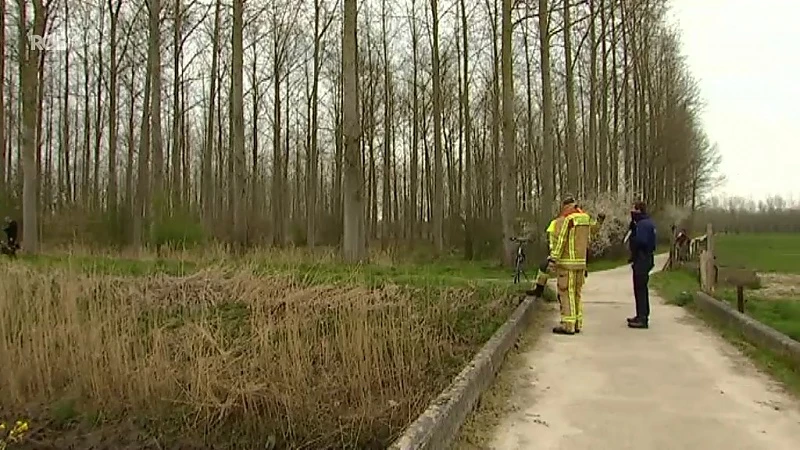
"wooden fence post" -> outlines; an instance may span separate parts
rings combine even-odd
[[[708,266],[706,270],[708,293],[713,294],[715,290],[718,279],[718,274],[716,262],[715,245],[715,241],[713,227],[711,223],[708,223],[706,233],[706,244],[707,258],[706,262]]]
[[[676,226],[674,223],[671,228],[670,245],[670,249],[669,256],[664,268],[666,270],[674,269],[677,256],[676,239]]]
[[[744,287],[740,284],[741,285],[737,285],[737,309],[740,313],[744,313],[745,312],[744,291]]]

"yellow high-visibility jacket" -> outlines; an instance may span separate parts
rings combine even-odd
[[[551,259],[555,260],[556,267],[571,270],[586,270],[586,256],[590,240],[599,230],[600,224],[588,214],[578,207],[564,214],[560,215],[551,221],[547,229]]]

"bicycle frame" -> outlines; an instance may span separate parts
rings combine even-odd
[[[512,241],[517,242],[518,245],[515,259],[514,284],[516,284],[520,282],[521,277],[525,277],[526,281],[528,278],[524,272],[523,267],[526,257],[524,249],[524,245],[527,240],[522,239],[512,238]]]

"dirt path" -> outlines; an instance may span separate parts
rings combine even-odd
[[[495,433],[492,449],[554,450],[695,449],[775,450],[800,448],[800,404],[782,392],[779,386],[757,370],[731,346],[680,308],[664,305],[656,296],[651,296],[651,329],[633,330],[625,327],[625,318],[633,313],[630,268],[625,267],[589,275],[585,289],[585,331],[575,336],[544,335],[527,354],[512,394],[514,412],[502,420]],[[656,263],[657,269],[663,265],[663,260]]]

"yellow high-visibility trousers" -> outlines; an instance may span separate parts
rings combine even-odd
[[[585,280],[585,269],[571,270],[558,268],[557,271],[557,287],[560,306],[561,323],[561,327],[568,331],[578,331],[582,329],[583,323],[583,317],[581,295],[582,288]]]

